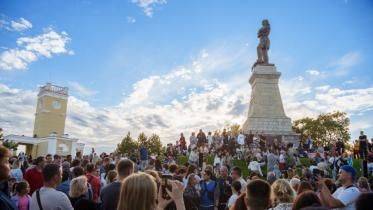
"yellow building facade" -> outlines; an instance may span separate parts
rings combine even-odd
[[[40,87],[37,97],[37,100],[34,125],[33,136],[29,137],[24,135],[11,135],[5,136],[5,139],[17,142],[22,145],[26,145],[26,153],[30,154],[34,157],[49,154],[57,154],[62,156],[71,155],[75,155],[77,151],[82,151],[84,148],[84,144],[78,142],[78,138],[70,138],[68,134],[65,134],[65,125],[68,101],[68,88],[54,85],[50,83]]]

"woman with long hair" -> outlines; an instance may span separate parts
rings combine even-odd
[[[271,194],[273,205],[274,206],[273,210],[291,210],[293,201],[294,199],[295,193],[294,191],[287,180],[283,179],[279,179],[274,182],[271,187]]]
[[[173,201],[175,202],[177,210],[185,210],[183,195],[184,188],[181,182],[170,180],[172,191],[166,190],[171,199],[167,200],[162,197],[162,188],[157,189],[157,185],[154,177],[148,174],[144,173],[137,173],[129,176],[122,182],[119,201],[118,205],[117,210],[163,210],[167,205]]]

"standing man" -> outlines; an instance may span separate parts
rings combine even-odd
[[[200,210],[217,210],[218,200],[218,190],[217,183],[213,180],[211,179],[213,175],[211,171],[209,170],[205,170],[203,174],[203,179],[200,183],[200,189],[201,189],[200,193],[201,201],[200,206]]]
[[[88,183],[91,185],[93,193],[93,200],[94,202],[98,202],[99,195],[100,191],[101,185],[100,179],[97,173],[95,165],[91,163],[88,163],[86,167],[86,175]]]
[[[69,199],[66,194],[55,189],[60,183],[62,179],[62,171],[59,165],[51,163],[53,164],[48,164],[43,168],[42,173],[44,178],[44,182],[43,187],[37,190],[33,193],[30,205],[30,210],[57,210],[61,209],[66,210],[73,210],[72,206]]]
[[[141,170],[144,171],[148,164],[148,152],[147,148],[143,145],[141,145],[140,150],[140,162],[141,160],[140,164]]]
[[[241,168],[240,168],[236,166],[234,167],[233,167],[231,172],[232,180],[233,181],[239,181],[241,184],[241,193],[244,193],[246,191],[246,187],[247,183],[241,176],[242,176],[242,172]]]
[[[368,143],[367,137],[364,133],[364,131],[360,131],[359,142],[359,146],[360,158],[365,159],[366,159],[367,155]]]
[[[363,159],[363,173],[365,177],[368,177],[367,163],[368,151],[368,143],[367,137],[364,133],[363,131],[360,132],[359,141],[359,148],[360,158]]]
[[[229,199],[232,194],[231,186],[232,184],[232,176],[231,178],[228,174],[228,168],[225,166],[221,166],[219,172],[220,176],[217,181],[218,183],[219,193],[219,197],[218,195],[219,200],[218,209],[220,210],[224,210],[227,208],[227,204]]]
[[[134,169],[134,164],[131,160],[127,159],[123,159],[118,162],[116,169],[118,178],[116,181],[115,181],[107,185],[103,188],[101,192],[100,199],[102,203],[102,209],[109,210],[116,210],[119,198],[121,186],[122,181],[128,176],[133,173]]]

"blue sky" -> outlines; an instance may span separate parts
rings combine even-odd
[[[7,132],[31,135],[37,87],[49,81],[70,88],[69,111],[66,131],[81,139],[89,145],[102,145],[113,148],[106,143],[116,143],[129,129],[135,134],[142,130],[148,133],[158,132],[165,142],[173,142],[181,131],[187,133],[200,127],[206,130],[220,128],[230,122],[243,123],[247,110],[250,87],[247,82],[250,74],[250,67],[255,60],[257,40],[256,33],[263,18],[269,19],[271,26],[271,40],[270,59],[282,73],[280,86],[287,114],[294,119],[304,116],[314,116],[319,113],[336,110],[348,111],[352,121],[351,130],[354,138],[360,129],[364,129],[373,136],[373,70],[373,3],[369,1],[336,0],[324,1],[190,1],[156,0],[87,1],[0,0],[0,96],[4,104],[0,122]]]

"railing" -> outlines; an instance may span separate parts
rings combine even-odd
[[[47,83],[46,85],[41,87],[40,89],[40,93],[41,92],[45,91],[52,92],[59,94],[66,95],[67,97],[68,93],[68,89],[67,87],[63,87],[50,84],[52,83]]]

